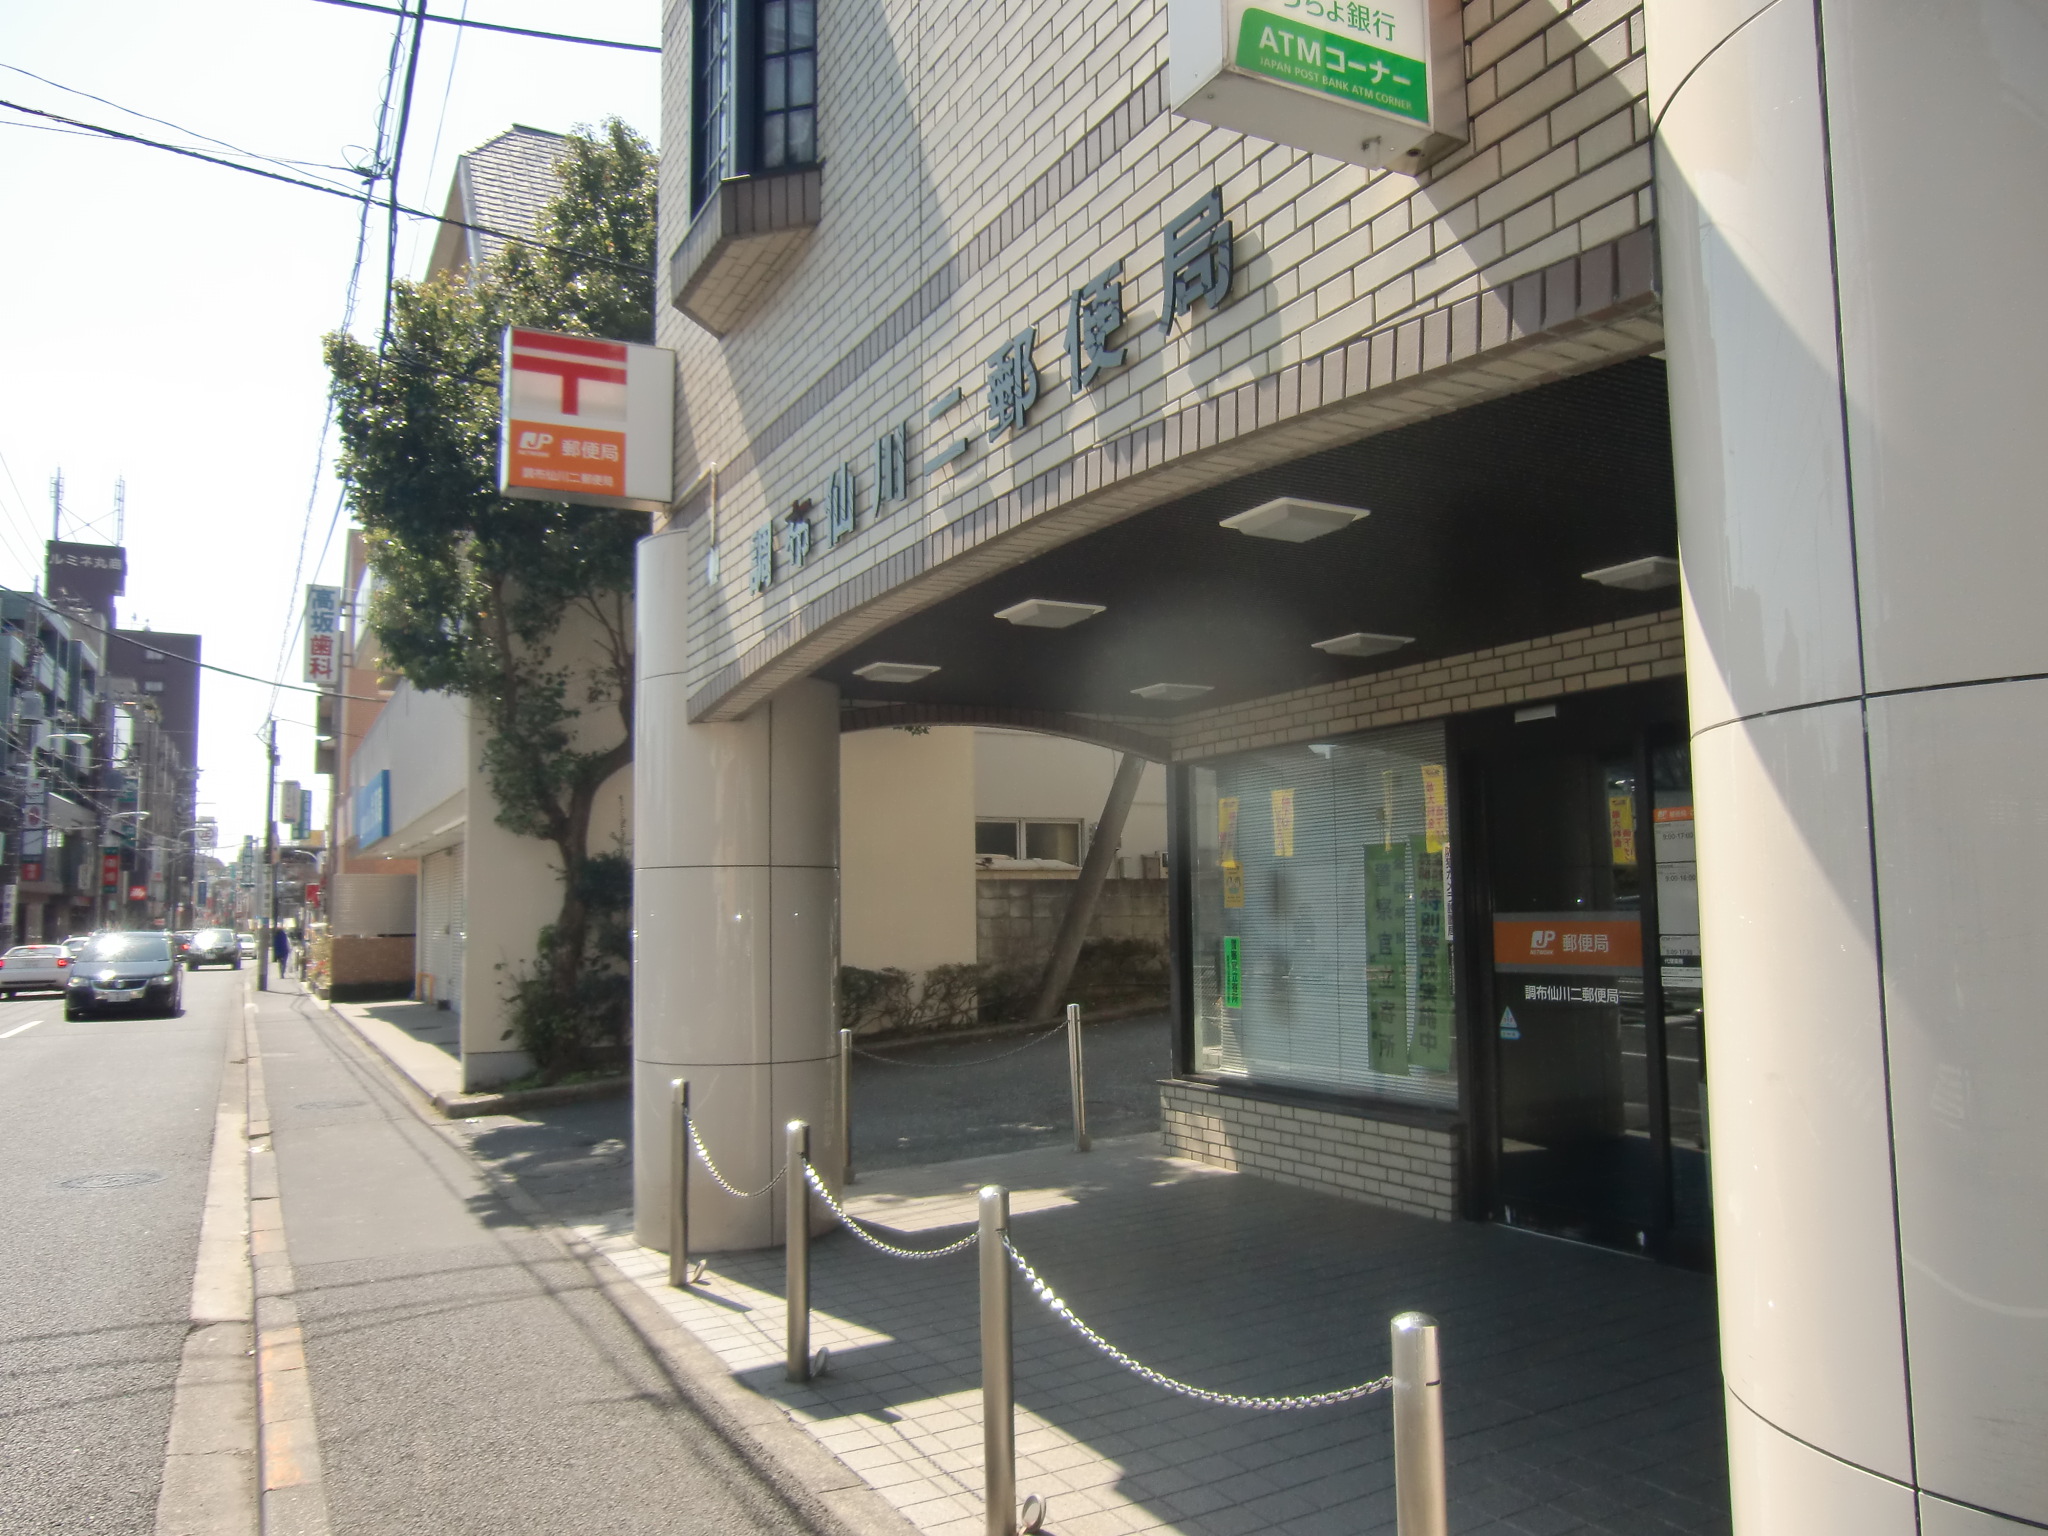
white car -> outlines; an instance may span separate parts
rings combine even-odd
[[[12,947],[0,956],[0,994],[12,997],[23,991],[42,990],[64,990],[74,961],[63,944],[39,944]]]

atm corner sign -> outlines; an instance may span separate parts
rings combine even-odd
[[[663,348],[512,327],[503,333],[499,490],[504,496],[651,511],[665,510],[672,496],[673,354]]]

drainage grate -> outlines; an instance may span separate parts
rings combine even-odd
[[[59,1181],[61,1187],[78,1190],[101,1190],[125,1188],[155,1183],[163,1179],[163,1173],[148,1171],[130,1171],[79,1175]]]

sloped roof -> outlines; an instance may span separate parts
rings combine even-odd
[[[566,137],[546,130],[518,125],[459,157],[444,216],[510,233],[539,236],[542,213],[561,187],[554,170],[566,154]],[[427,274],[486,266],[509,242],[502,236],[445,224],[440,228]]]

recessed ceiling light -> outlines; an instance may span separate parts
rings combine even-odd
[[[1680,579],[1680,564],[1675,557],[1649,556],[1583,573],[1583,579],[1612,587],[1633,590],[1653,590],[1676,585]]]
[[[1040,599],[1028,599],[996,612],[994,617],[1019,626],[1058,629],[1070,627],[1106,611],[1105,605]]]
[[[1517,708],[1513,716],[1515,723],[1528,723],[1556,718],[1559,712],[1558,706],[1554,703]]]
[[[916,682],[940,670],[939,666],[879,661],[854,669],[854,675],[877,683],[902,684]]]
[[[1210,685],[1160,682],[1130,690],[1136,696],[1150,701],[1173,702],[1189,700],[1213,691]]]
[[[1312,643],[1313,648],[1331,655],[1360,658],[1382,655],[1413,643],[1413,637],[1361,632],[1355,632],[1322,641]]]
[[[1369,515],[1368,510],[1291,497],[1282,497],[1222,520],[1220,526],[1257,537],[1300,543],[1337,531]]]

